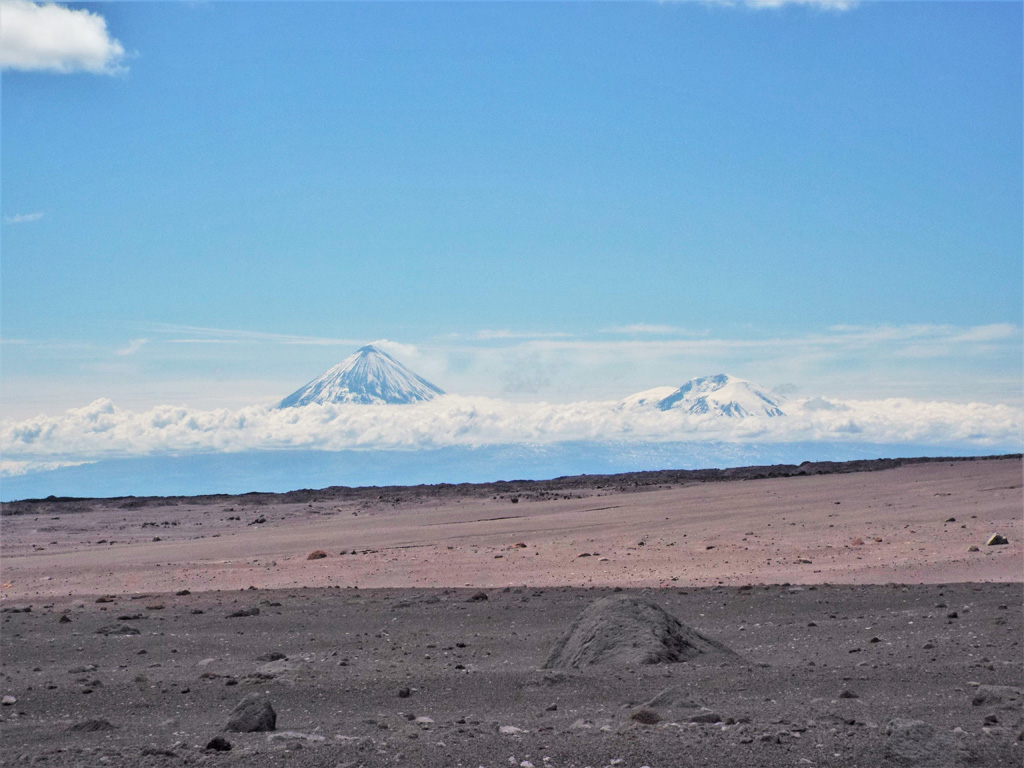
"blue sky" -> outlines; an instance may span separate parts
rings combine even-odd
[[[11,418],[58,412],[103,397],[139,409],[165,403],[233,407],[280,398],[366,342],[386,338],[404,361],[449,391],[524,399],[608,399],[722,370],[803,395],[1020,403],[1022,293],[1022,5],[1014,2],[862,3],[838,10],[792,3],[776,8],[697,3],[238,3],[76,3],[100,17],[125,54],[66,74],[9,64],[2,77],[2,374],[4,409]]]

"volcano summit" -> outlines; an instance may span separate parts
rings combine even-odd
[[[653,406],[663,411],[680,409],[696,415],[711,414],[733,418],[744,418],[750,416],[765,416],[769,417],[784,416],[785,399],[769,392],[750,382],[727,374],[718,374],[690,380],[677,389],[660,387],[635,394],[619,402],[621,407]]]
[[[429,400],[439,395],[444,395],[444,391],[407,368],[382,350],[372,344],[361,348],[341,362],[279,402],[278,408],[330,403],[371,404],[407,404]]]

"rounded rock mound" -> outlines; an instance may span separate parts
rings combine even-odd
[[[585,609],[556,643],[544,664],[544,668],[576,668],[597,664],[611,664],[621,666],[684,662],[705,654],[716,654],[740,661],[740,656],[720,642],[706,637],[669,614],[656,603],[632,595],[615,595],[597,600]]]
[[[265,696],[259,693],[250,693],[237,704],[230,714],[224,731],[242,733],[276,731],[276,713],[269,701]]]

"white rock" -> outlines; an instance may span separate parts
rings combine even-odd
[[[515,726],[508,725],[506,726],[499,726],[499,733],[503,735],[514,735],[526,732],[526,731]]]

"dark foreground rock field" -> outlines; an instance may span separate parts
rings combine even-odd
[[[93,766],[468,766],[672,768],[678,766],[768,767],[785,766],[1018,766],[1024,763],[1022,589],[1020,582],[938,585],[761,585],[624,590],[660,606],[681,623],[734,652],[700,654],[690,660],[659,664],[604,663],[543,669],[553,647],[587,605],[617,592],[609,588],[517,587],[478,590],[309,588],[55,598],[3,604],[0,679],[0,765]],[[232,711],[248,696],[249,721],[269,730],[226,730]]]

